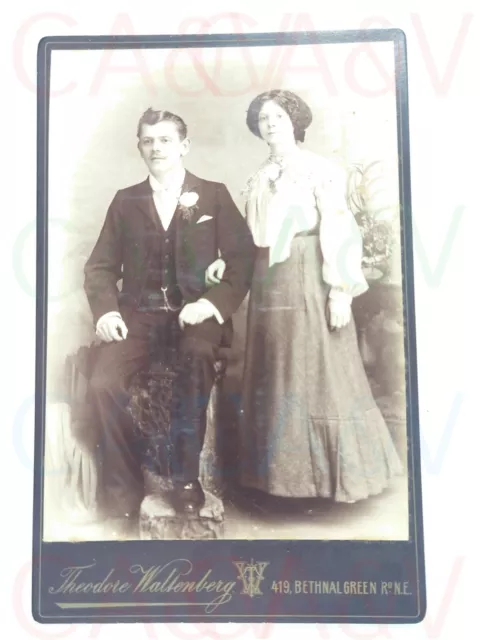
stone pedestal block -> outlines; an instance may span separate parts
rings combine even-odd
[[[224,509],[222,501],[205,489],[205,505],[197,515],[177,514],[171,504],[171,497],[173,489],[171,482],[167,479],[153,474],[146,470],[144,471],[146,494],[140,509],[140,536],[141,540],[178,539],[186,540],[205,539],[218,539],[223,537],[224,531]]]

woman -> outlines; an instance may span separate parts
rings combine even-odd
[[[361,269],[362,249],[361,234],[344,198],[345,181],[342,171],[331,162],[299,147],[313,118],[310,109],[301,98],[288,91],[275,90],[263,93],[254,99],[247,111],[247,125],[252,133],[267,143],[270,155],[248,181],[246,189],[246,216],[259,251],[249,300],[240,453],[242,485],[278,496],[289,497],[325,497],[341,502],[353,502],[381,492],[402,467],[387,426],[373,398],[360,355],[351,307],[352,298],[365,292],[368,286]]]

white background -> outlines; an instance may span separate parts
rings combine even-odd
[[[0,450],[2,535],[0,571],[2,637],[91,639],[98,638],[244,638],[273,639],[301,633],[303,638],[451,638],[456,640],[478,637],[478,533],[474,517],[479,501],[478,415],[474,411],[474,401],[479,395],[477,320],[474,310],[477,293],[478,219],[480,79],[480,12],[474,4],[458,0],[441,11],[437,3],[368,1],[326,3],[276,0],[272,7],[255,2],[182,2],[116,2],[109,7],[97,2],[68,3],[58,0],[39,4],[19,0],[4,7],[2,18],[1,92],[2,160],[2,249],[0,256],[3,301],[1,363],[3,439]],[[201,17],[212,22],[203,28],[211,33],[239,31],[228,12],[242,13],[244,30],[255,31],[380,27],[393,26],[404,29],[408,40],[412,184],[415,237],[415,274],[425,536],[427,571],[428,611],[424,622],[416,626],[282,625],[86,625],[44,626],[33,623],[30,613],[33,459],[33,414],[35,331],[35,252],[34,225],[36,206],[36,49],[39,38],[48,35],[180,33],[185,30],[184,20],[190,18],[189,33],[201,32]]]

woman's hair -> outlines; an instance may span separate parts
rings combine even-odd
[[[273,101],[287,113],[293,125],[295,140],[302,142],[305,140],[305,132],[312,121],[312,113],[310,107],[298,96],[292,92],[287,90],[270,90],[259,95],[252,101],[248,109],[246,121],[248,127],[253,134],[261,138],[258,125],[260,111],[266,102]]]
[[[141,138],[142,127],[144,124],[153,125],[163,121],[172,121],[176,126],[180,139],[183,140],[187,137],[187,127],[183,119],[179,116],[171,112],[164,110],[156,110],[149,108],[141,117],[138,123],[137,132],[137,137]]]

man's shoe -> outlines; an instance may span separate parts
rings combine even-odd
[[[191,514],[195,514],[202,508],[205,503],[205,495],[201,485],[197,479],[193,481],[185,482],[174,482],[174,508],[178,513]]]

